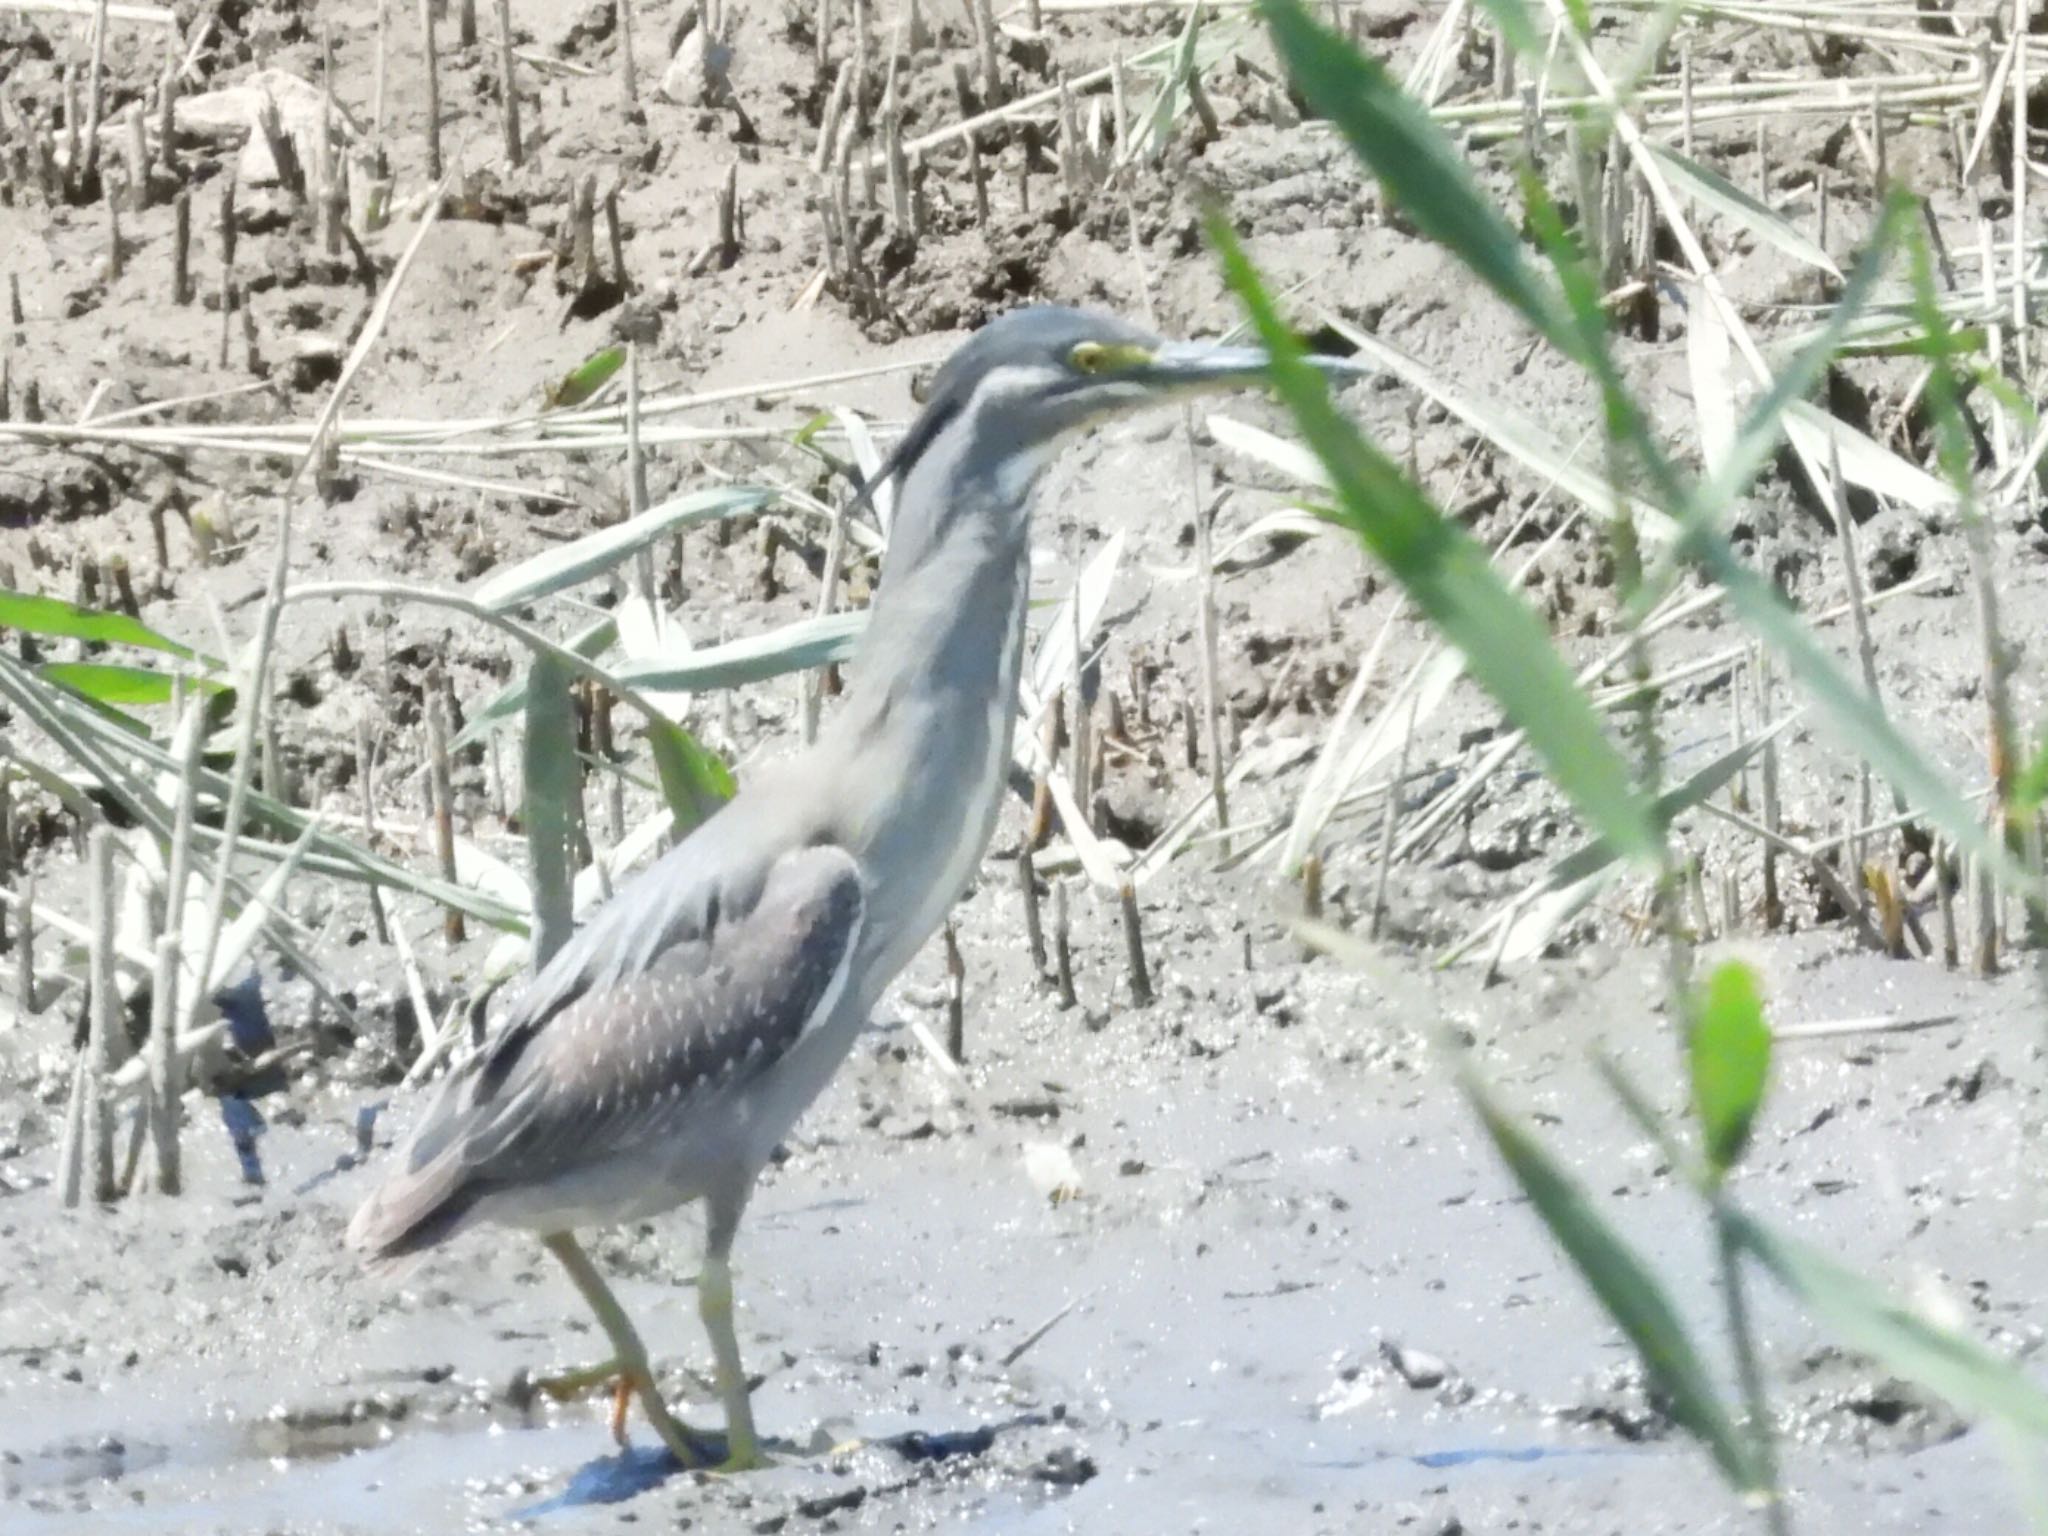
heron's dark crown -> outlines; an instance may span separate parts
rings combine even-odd
[[[908,472],[948,424],[965,413],[986,380],[1001,370],[1018,367],[1072,374],[1076,382],[1087,377],[1073,370],[1074,349],[1085,343],[1150,350],[1160,345],[1157,337],[1114,316],[1061,306],[1032,306],[1008,312],[983,326],[942,365],[928,390],[922,411],[881,467],[864,485],[851,506],[856,510],[868,503],[879,485]]]
[[[1113,315],[1061,306],[1032,306],[1011,311],[987,323],[942,365],[928,393],[928,408],[963,405],[993,371],[1012,366],[1066,368],[1074,348],[1084,342],[1155,349],[1160,338]]]

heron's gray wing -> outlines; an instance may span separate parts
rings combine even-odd
[[[450,1080],[409,1142],[402,1167],[357,1218],[351,1234],[360,1246],[390,1256],[428,1245],[453,1230],[466,1210],[491,1190],[540,1182],[624,1156],[685,1124],[704,1095],[736,1087],[773,1065],[831,1013],[845,987],[866,911],[858,867],[843,849],[821,846],[785,851],[758,878],[736,883],[704,873],[695,903],[668,903],[669,942],[640,966],[599,985],[562,984],[550,965],[533,990],[570,999],[551,1013],[534,1011],[522,1001],[472,1061]],[[636,881],[616,894],[610,908],[633,901]]]

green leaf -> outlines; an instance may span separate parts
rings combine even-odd
[[[1597,837],[1553,862],[1530,892],[1516,899],[1500,919],[1512,925],[1498,955],[1505,962],[1539,955],[1558,929],[1572,918],[1610,882],[1596,879],[1614,865],[1617,855],[1604,839]],[[1795,717],[1743,741],[1656,799],[1657,824],[1668,827],[1723,788],[1753,755]]]
[[[0,692],[54,741],[61,751],[131,815],[161,837],[170,836],[172,812],[151,787],[155,775],[183,772],[183,763],[149,736],[103,717],[103,709],[43,681],[0,650]],[[414,871],[317,827],[312,818],[251,788],[246,799],[251,825],[282,830],[295,837],[314,827],[313,852],[304,858],[307,869],[334,877],[410,891],[426,899],[461,910],[492,926],[524,933],[527,915],[481,893]],[[193,777],[199,796],[222,806],[228,801],[228,779],[203,765]],[[245,834],[237,844],[245,855],[276,860],[288,857],[289,849]],[[222,838],[219,827],[199,823],[193,830],[201,850],[212,850]]]
[[[1993,1417],[2038,1437],[2048,1437],[2048,1394],[2016,1367],[1968,1337],[1929,1321],[1868,1279],[1812,1247],[1767,1228],[1743,1212],[1729,1210],[1723,1216],[1738,1244],[1758,1261],[1845,1345],[1874,1357],[1891,1370],[1934,1391],[1963,1412]]]
[[[2020,768],[2013,781],[2010,798],[2014,816],[2021,820],[2040,811],[2048,801],[2048,737],[2044,737],[2040,748],[2031,759]]]
[[[1330,404],[1320,376],[1305,360],[1301,343],[1282,323],[1226,223],[1212,216],[1209,236],[1222,254],[1227,280],[1244,304],[1273,359],[1273,380],[1307,442],[1328,468],[1342,519],[1390,571],[1527,738],[1559,787],[1598,833],[1623,857],[1649,861],[1661,846],[1661,829],[1620,753],[1608,739],[1593,708],[1556,652],[1542,623],[1491,564],[1484,551],[1448,520]]]
[[[1646,143],[1646,148],[1677,188],[1742,226],[1786,254],[1839,279],[1843,274],[1823,249],[1774,210],[1712,170],[1664,146]]]
[[[572,409],[590,400],[626,364],[627,352],[623,346],[611,346],[603,349],[572,370],[545,392],[545,409]]]
[[[46,636],[78,639],[94,643],[126,645],[155,650],[216,669],[222,664],[195,651],[121,612],[87,608],[56,598],[0,589],[0,628],[12,628]]]
[[[1916,229],[1907,237],[1916,316],[1929,345],[1930,366],[1926,375],[1924,396],[1934,431],[1937,458],[1944,475],[1962,497],[1969,497],[1973,486],[1971,437],[1964,420],[1959,385],[1951,362],[1957,351],[1950,340],[1948,321],[1939,308],[1930,256],[1924,236]]]
[[[1568,357],[1583,359],[1582,349],[1557,295],[1540,280],[1515,231],[1483,193],[1444,133],[1377,61],[1367,58],[1337,34],[1314,22],[1298,0],[1262,0],[1261,9],[1291,80],[1311,109],[1337,126],[1362,162],[1378,177],[1388,197],[1430,239],[1446,247]]]
[[[1468,1072],[1461,1083],[1503,1159],[1551,1233],[1639,1355],[1651,1382],[1668,1401],[1673,1418],[1703,1444],[1728,1478],[1743,1490],[1763,1487],[1748,1446],[1736,1428],[1672,1302],[1652,1270],[1591,1205],[1583,1191],[1525,1130],[1492,1101],[1488,1091]]]
[[[1701,991],[1687,1046],[1695,1109],[1701,1119],[1711,1179],[1716,1183],[1738,1162],[1749,1142],[1755,1116],[1767,1082],[1772,1046],[1755,975],[1746,965],[1731,961],[1716,968]]]
[[[1322,323],[1355,348],[1357,356],[1430,397],[1539,477],[1601,517],[1612,514],[1615,490],[1596,468],[1583,465],[1547,432],[1494,396],[1482,393],[1464,394],[1417,360],[1374,335],[1327,313],[1320,317]],[[1628,498],[1626,504],[1639,521],[1656,524],[1660,534],[1667,529],[1671,517],[1664,509],[1639,498]]]
[[[1492,18],[1514,52],[1525,58],[1538,58],[1545,50],[1544,38],[1530,9],[1520,0],[1479,0],[1480,5]]]
[[[54,662],[36,666],[37,675],[92,702],[122,707],[168,704],[172,699],[178,683],[172,674],[146,667],[104,663]],[[195,692],[218,694],[229,691],[227,685],[211,678],[186,677],[185,686]]]
[[[751,683],[849,658],[854,654],[868,617],[864,611],[856,610],[798,620],[767,633],[697,650],[682,658],[665,658],[624,664],[612,669],[612,675],[629,686],[655,692],[713,691]]]
[[[1770,389],[1752,405],[1733,447],[1710,480],[1696,487],[1684,513],[1696,529],[1717,528],[1722,510],[1735,506],[1784,435],[1786,413],[1817,387],[1870,302],[1883,269],[1911,217],[1913,204],[1902,194],[1894,193],[1887,201],[1867,247],[1825,323],[1775,372]],[[1701,302],[1712,302],[1702,293]]]
[[[737,785],[727,764],[680,727],[667,722],[649,725],[649,741],[678,839],[685,836],[734,795]]]
[[[1981,816],[1958,789],[1952,776],[1934,765],[1890,721],[1879,702],[1855,682],[1772,586],[1741,563],[1717,532],[1711,538],[1694,540],[1695,559],[1703,571],[1726,591],[1730,608],[1750,631],[1783,660],[1805,698],[1838,738],[1904,796],[1915,812],[1936,824],[1964,850],[1988,859],[2017,888],[2024,888],[2025,878],[2003,843],[1989,834]]]
[[[505,720],[521,713],[525,709],[528,679],[516,674],[514,679],[480,707],[471,712],[464,727],[450,747],[452,751],[483,737]],[[564,648],[586,659],[594,659],[606,651],[617,639],[617,617],[607,614],[563,642]]]
[[[1980,814],[1957,789],[1952,776],[1937,767],[1905,737],[1774,588],[1740,561],[1722,530],[1722,509],[1734,506],[1781,434],[1785,415],[1822,377],[1837,343],[1867,301],[1890,254],[1913,223],[1916,205],[1903,193],[1891,195],[1863,259],[1853,269],[1837,310],[1804,348],[1779,371],[1769,391],[1752,408],[1726,460],[1710,483],[1694,489],[1680,515],[1681,533],[1670,554],[1674,560],[1688,560],[1726,592],[1730,608],[1744,625],[1783,660],[1806,700],[1836,736],[1963,849],[1992,861],[2009,880],[2025,881],[2005,846],[1989,833]]]
[[[522,761],[524,789],[522,816],[528,841],[531,891],[531,958],[537,973],[573,933],[573,832],[577,801],[581,791],[576,725],[568,669],[553,656],[537,655],[528,669]]]
[[[778,493],[766,487],[729,486],[696,492],[667,501],[625,521],[514,565],[479,584],[472,594],[474,600],[494,612],[505,612],[604,574],[635,553],[664,536],[683,527],[753,511],[773,500]]]
[[[1146,158],[1157,161],[1170,142],[1177,118],[1186,110],[1190,97],[1185,84],[1194,71],[1196,47],[1202,24],[1202,6],[1191,6],[1169,68],[1161,82],[1152,110],[1146,146]]]

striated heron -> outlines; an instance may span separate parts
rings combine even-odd
[[[378,1260],[409,1256],[482,1222],[534,1231],[563,1264],[609,1336],[615,1358],[576,1382],[616,1381],[615,1436],[631,1394],[684,1466],[702,1465],[716,1453],[665,1408],[638,1335],[572,1231],[647,1218],[697,1198],[707,1205],[707,1240],[698,1294],[727,1425],[724,1467],[737,1470],[763,1461],[733,1323],[730,1254],[745,1202],[773,1150],[838,1069],[885,988],[938,926],[971,879],[991,834],[1010,757],[1028,589],[1032,486],[1065,437],[1114,414],[1190,391],[1263,378],[1267,357],[1254,349],[1163,341],[1118,319],[1050,306],[1013,312],[985,326],[942,366],[924,409],[867,488],[898,480],[898,510],[848,702],[800,756],[759,773],[703,826],[630,882],[537,974],[478,1051],[446,1079],[387,1179],[352,1219],[350,1242]]]

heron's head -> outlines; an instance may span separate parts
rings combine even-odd
[[[1110,315],[1051,306],[1015,310],[987,324],[946,361],[933,380],[924,409],[863,493],[863,497],[889,478],[938,469],[949,489],[980,481],[997,484],[1019,501],[1030,478],[1065,435],[1112,416],[1188,393],[1258,381],[1267,374],[1268,358],[1260,348],[1168,341]]]

